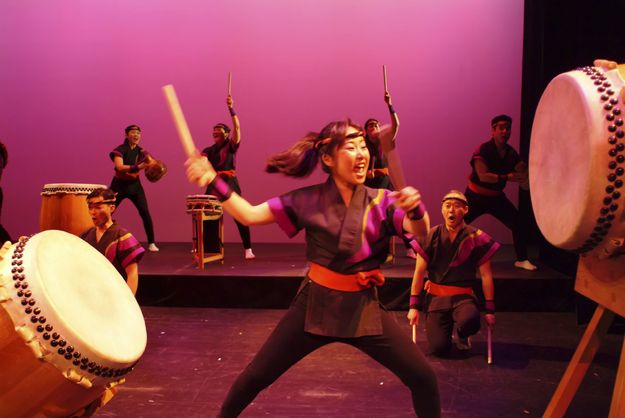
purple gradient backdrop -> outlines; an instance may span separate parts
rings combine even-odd
[[[160,89],[164,84],[174,83],[198,148],[212,143],[211,128],[215,122],[230,122],[225,103],[227,72],[233,72],[233,97],[242,125],[242,145],[238,155],[238,172],[244,195],[255,204],[293,188],[323,180],[321,172],[301,181],[263,173],[266,156],[287,147],[310,130],[319,130],[327,122],[348,116],[361,123],[371,115],[390,122],[383,97],[381,64],[388,66],[389,86],[401,123],[398,139],[408,183],[420,189],[436,223],[441,222],[438,200],[449,188],[465,189],[471,152],[489,137],[489,119],[497,113],[509,113],[517,122],[520,113],[523,1],[476,0],[427,2],[376,0],[275,0],[179,1],[167,0],[67,1],[8,1],[0,5],[0,84],[0,137],[9,148],[10,160],[2,180],[5,196],[2,222],[13,236],[38,232],[41,187],[47,183],[110,183],[113,168],[107,154],[123,140],[123,127],[134,122],[143,128],[142,146],[169,165],[169,173],[155,185],[143,180],[155,225],[157,242],[190,240],[190,221],[184,210],[186,195],[203,192],[185,181],[183,167],[184,155]],[[137,210],[126,200],[117,213],[117,220],[143,240],[145,236]],[[287,237],[275,225],[252,228],[252,242],[283,242]],[[502,242],[512,240],[508,231],[490,217],[476,222]],[[226,219],[226,242],[241,241],[231,219]],[[519,125],[514,124],[511,144],[518,148]],[[508,194],[516,203],[516,187],[509,187]]]

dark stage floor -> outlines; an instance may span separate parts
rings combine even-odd
[[[148,329],[148,346],[144,356],[114,399],[97,413],[96,417],[214,417],[231,383],[256,352],[284,311],[275,310],[143,307]],[[438,376],[444,418],[541,417],[585,328],[577,325],[574,313],[520,313],[502,312],[497,315],[497,326],[494,336],[494,365],[488,366],[485,359],[485,333],[480,333],[473,339],[473,351],[470,356],[445,359],[429,358]],[[333,344],[312,354],[299,363],[257,398],[242,417],[412,417],[408,392],[398,380],[384,368],[348,345]],[[622,336],[608,334],[566,416],[570,418],[607,417]],[[419,329],[418,344],[422,351],[426,349],[424,330]],[[404,323],[404,311],[395,313],[399,322]]]
[[[140,266],[139,298],[148,326],[148,346],[144,356],[115,399],[98,413],[97,417],[206,417],[215,416],[228,388],[259,348],[284,312],[280,309],[254,309],[287,307],[305,271],[304,245],[276,244],[255,245],[256,260],[245,261],[240,244],[226,244],[226,257],[223,263],[208,264],[204,270],[196,269],[191,259],[190,244],[163,244],[159,253],[147,253]],[[494,347],[495,365],[487,366],[485,356],[485,333],[480,333],[473,339],[473,353],[467,357],[457,353],[450,359],[429,358],[439,379],[444,417],[462,418],[519,417],[541,417],[578,343],[585,327],[577,325],[573,279],[540,264],[537,273],[513,268],[513,250],[506,245],[493,260],[498,310]],[[242,416],[252,417],[412,417],[408,390],[387,370],[350,346],[333,344],[308,356],[259,396]],[[607,416],[622,335],[609,334],[566,416],[583,418]],[[404,256],[404,248],[399,248],[395,263],[383,266],[387,282],[381,290],[382,302],[399,310],[405,304],[415,261]],[[409,334],[404,310],[393,312]],[[426,351],[424,330],[419,329],[418,346]]]
[[[255,260],[245,260],[241,244],[226,244],[224,261],[206,264],[203,270],[197,269],[191,258],[191,243],[163,243],[159,253],[147,253],[140,264],[140,283],[137,297],[142,305],[158,306],[237,308],[286,308],[293,297],[306,270],[305,249],[303,244],[254,244],[254,251],[257,256]],[[531,272],[513,267],[514,253],[511,246],[505,245],[494,256],[492,265],[495,282],[497,306],[500,311],[536,311],[540,312],[569,311],[574,309],[573,279],[538,262],[535,251],[530,251],[530,258],[538,264],[539,270]],[[403,246],[397,245],[397,256],[394,262],[385,264],[382,269],[388,281],[380,290],[381,300],[392,309],[407,307],[408,298],[407,294],[414,269],[414,260],[406,257]]]

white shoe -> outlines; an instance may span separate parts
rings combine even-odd
[[[159,250],[159,248],[154,244],[156,243],[150,243],[148,246],[148,251],[153,252],[158,252]]]
[[[537,266],[533,264],[528,260],[524,260],[522,261],[516,261],[514,264],[515,267],[531,271],[537,270]]]
[[[464,338],[462,338],[458,337],[456,343],[456,348],[461,351],[467,351],[471,350],[471,344],[470,337]]]
[[[412,259],[416,259],[417,257],[415,252],[412,248],[408,248],[406,252],[406,256]]]
[[[252,251],[252,249],[250,248],[246,249],[245,250],[245,259],[247,260],[251,260],[256,258],[256,257]]]

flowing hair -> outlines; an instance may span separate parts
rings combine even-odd
[[[350,120],[338,121],[329,123],[322,129],[320,133],[310,132],[303,138],[298,141],[288,149],[274,155],[267,160],[266,171],[270,173],[281,173],[287,176],[296,177],[306,177],[312,173],[320,159],[320,155],[325,154],[332,155],[345,141],[345,136],[349,126],[361,132],[361,127]],[[329,173],[329,168],[323,164],[323,170]]]

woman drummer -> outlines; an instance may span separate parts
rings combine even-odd
[[[329,176],[325,183],[301,188],[254,206],[234,192],[217,174],[206,158],[199,156],[191,157],[187,162],[187,178],[200,186],[208,185],[210,193],[222,200],[224,209],[241,222],[248,225],[276,223],[291,237],[303,228],[306,232],[307,256],[310,268],[291,306],[250,364],[236,379],[222,406],[220,417],[236,417],[256,396],[298,361],[316,349],[333,342],[342,342],[358,348],[395,373],[411,391],[414,410],[419,417],[440,417],[440,404],[436,377],[424,356],[397,323],[392,315],[380,305],[376,286],[385,282],[379,267],[387,257],[390,236],[410,233],[423,238],[428,232],[429,218],[418,191],[410,186],[395,192],[384,189],[372,189],[364,186],[369,160],[369,154],[361,128],[348,120],[330,123],[319,133],[311,133],[287,150],[269,159],[267,172],[279,172],[291,177],[305,177],[314,170],[319,160]]]

